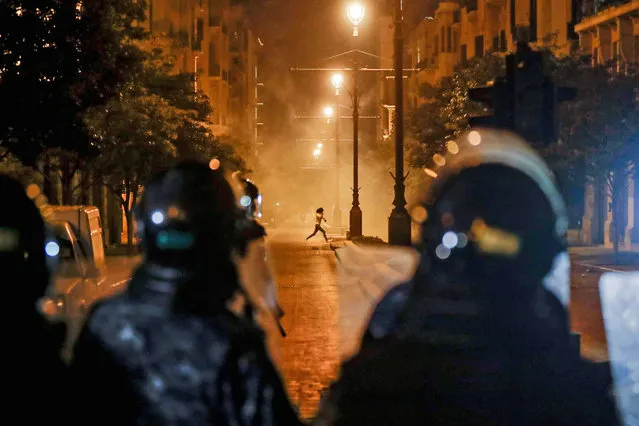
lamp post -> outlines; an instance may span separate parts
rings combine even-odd
[[[340,170],[339,139],[340,138],[339,129],[340,114],[339,105],[339,99],[340,89],[344,80],[343,74],[337,73],[331,77],[331,82],[336,91],[335,92],[336,97],[334,110],[335,112],[335,152],[336,172],[335,205],[335,211],[334,222],[336,226],[341,227],[342,220],[341,218],[340,195]]]
[[[352,113],[353,119],[353,196],[352,207],[350,211],[350,238],[362,236],[362,212],[360,207],[359,198],[358,171],[358,126],[359,116],[358,93],[358,73],[359,67],[357,62],[353,69],[353,86],[352,91],[353,111]],[[347,8],[347,15],[354,27],[353,36],[358,38],[358,26],[362,21],[365,15],[365,7],[360,3],[352,3]]]
[[[389,218],[389,244],[394,245],[402,245],[407,246],[411,244],[411,219],[406,209],[404,163],[404,133],[403,77],[403,46],[404,42],[402,33],[403,19],[402,0],[395,0],[394,27],[394,56],[395,90],[395,155],[396,159],[394,181],[395,179],[393,209]]]
[[[365,14],[365,7],[360,3],[352,3],[347,6],[347,16],[353,25],[353,36],[358,38],[359,34],[358,30],[358,26],[364,18]]]

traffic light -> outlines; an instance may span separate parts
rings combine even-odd
[[[472,127],[493,127],[509,129],[518,133],[534,146],[541,147],[547,146],[555,142],[558,138],[559,129],[558,124],[558,104],[563,101],[574,99],[576,95],[576,90],[572,88],[558,87],[543,73],[543,58],[542,53],[533,51],[525,44],[518,44],[517,53],[506,56],[506,77],[497,80],[492,86],[470,89],[469,96],[471,100],[485,104],[493,109],[493,116],[470,117],[469,122]]]
[[[469,95],[470,99],[476,102],[484,104],[493,110],[493,115],[470,117],[469,122],[471,127],[486,127],[511,129],[513,125],[513,103],[512,90],[510,86],[510,82],[501,77],[496,79],[492,86],[475,88],[469,89]]]

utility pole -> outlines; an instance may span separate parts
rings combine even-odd
[[[335,225],[341,228],[342,218],[341,218],[340,195],[340,168],[339,139],[340,135],[339,130],[340,113],[339,92],[337,89],[336,94],[334,111],[335,129],[335,151],[336,173],[335,180],[336,184],[335,189],[335,210],[334,219]]]
[[[352,207],[350,211],[350,238],[362,236],[362,213],[359,202],[358,165],[358,141],[359,107],[358,103],[359,99],[358,92],[358,65],[356,62],[353,73],[353,158],[353,188],[352,186],[353,196]]]
[[[390,174],[395,179],[393,209],[389,218],[389,244],[407,246],[411,244],[411,219],[406,209],[404,163],[404,119],[403,90],[403,20],[402,0],[395,0],[394,48],[395,95],[395,175]]]

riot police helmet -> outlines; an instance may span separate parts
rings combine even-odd
[[[221,171],[212,170],[208,165],[194,161],[184,161],[152,178],[145,188],[140,201],[136,208],[137,231],[141,241],[142,250],[147,261],[161,265],[186,269],[192,269],[202,262],[229,262],[233,248],[237,242],[236,222],[240,214],[233,191]]]
[[[448,143],[448,155],[435,154],[434,168],[425,170],[431,176],[435,176],[422,204],[417,207],[417,219],[421,224],[421,245],[424,260],[421,268],[423,273],[441,273],[475,282],[480,290],[491,300],[527,300],[542,284],[565,308],[568,304],[570,287],[569,282],[570,263],[566,246],[568,220],[565,205],[550,169],[537,153],[520,137],[508,131],[489,129],[476,129],[466,133],[458,139]]]

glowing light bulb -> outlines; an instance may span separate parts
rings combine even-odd
[[[151,217],[152,222],[157,225],[161,224],[164,220],[164,215],[160,212],[154,212]]]

